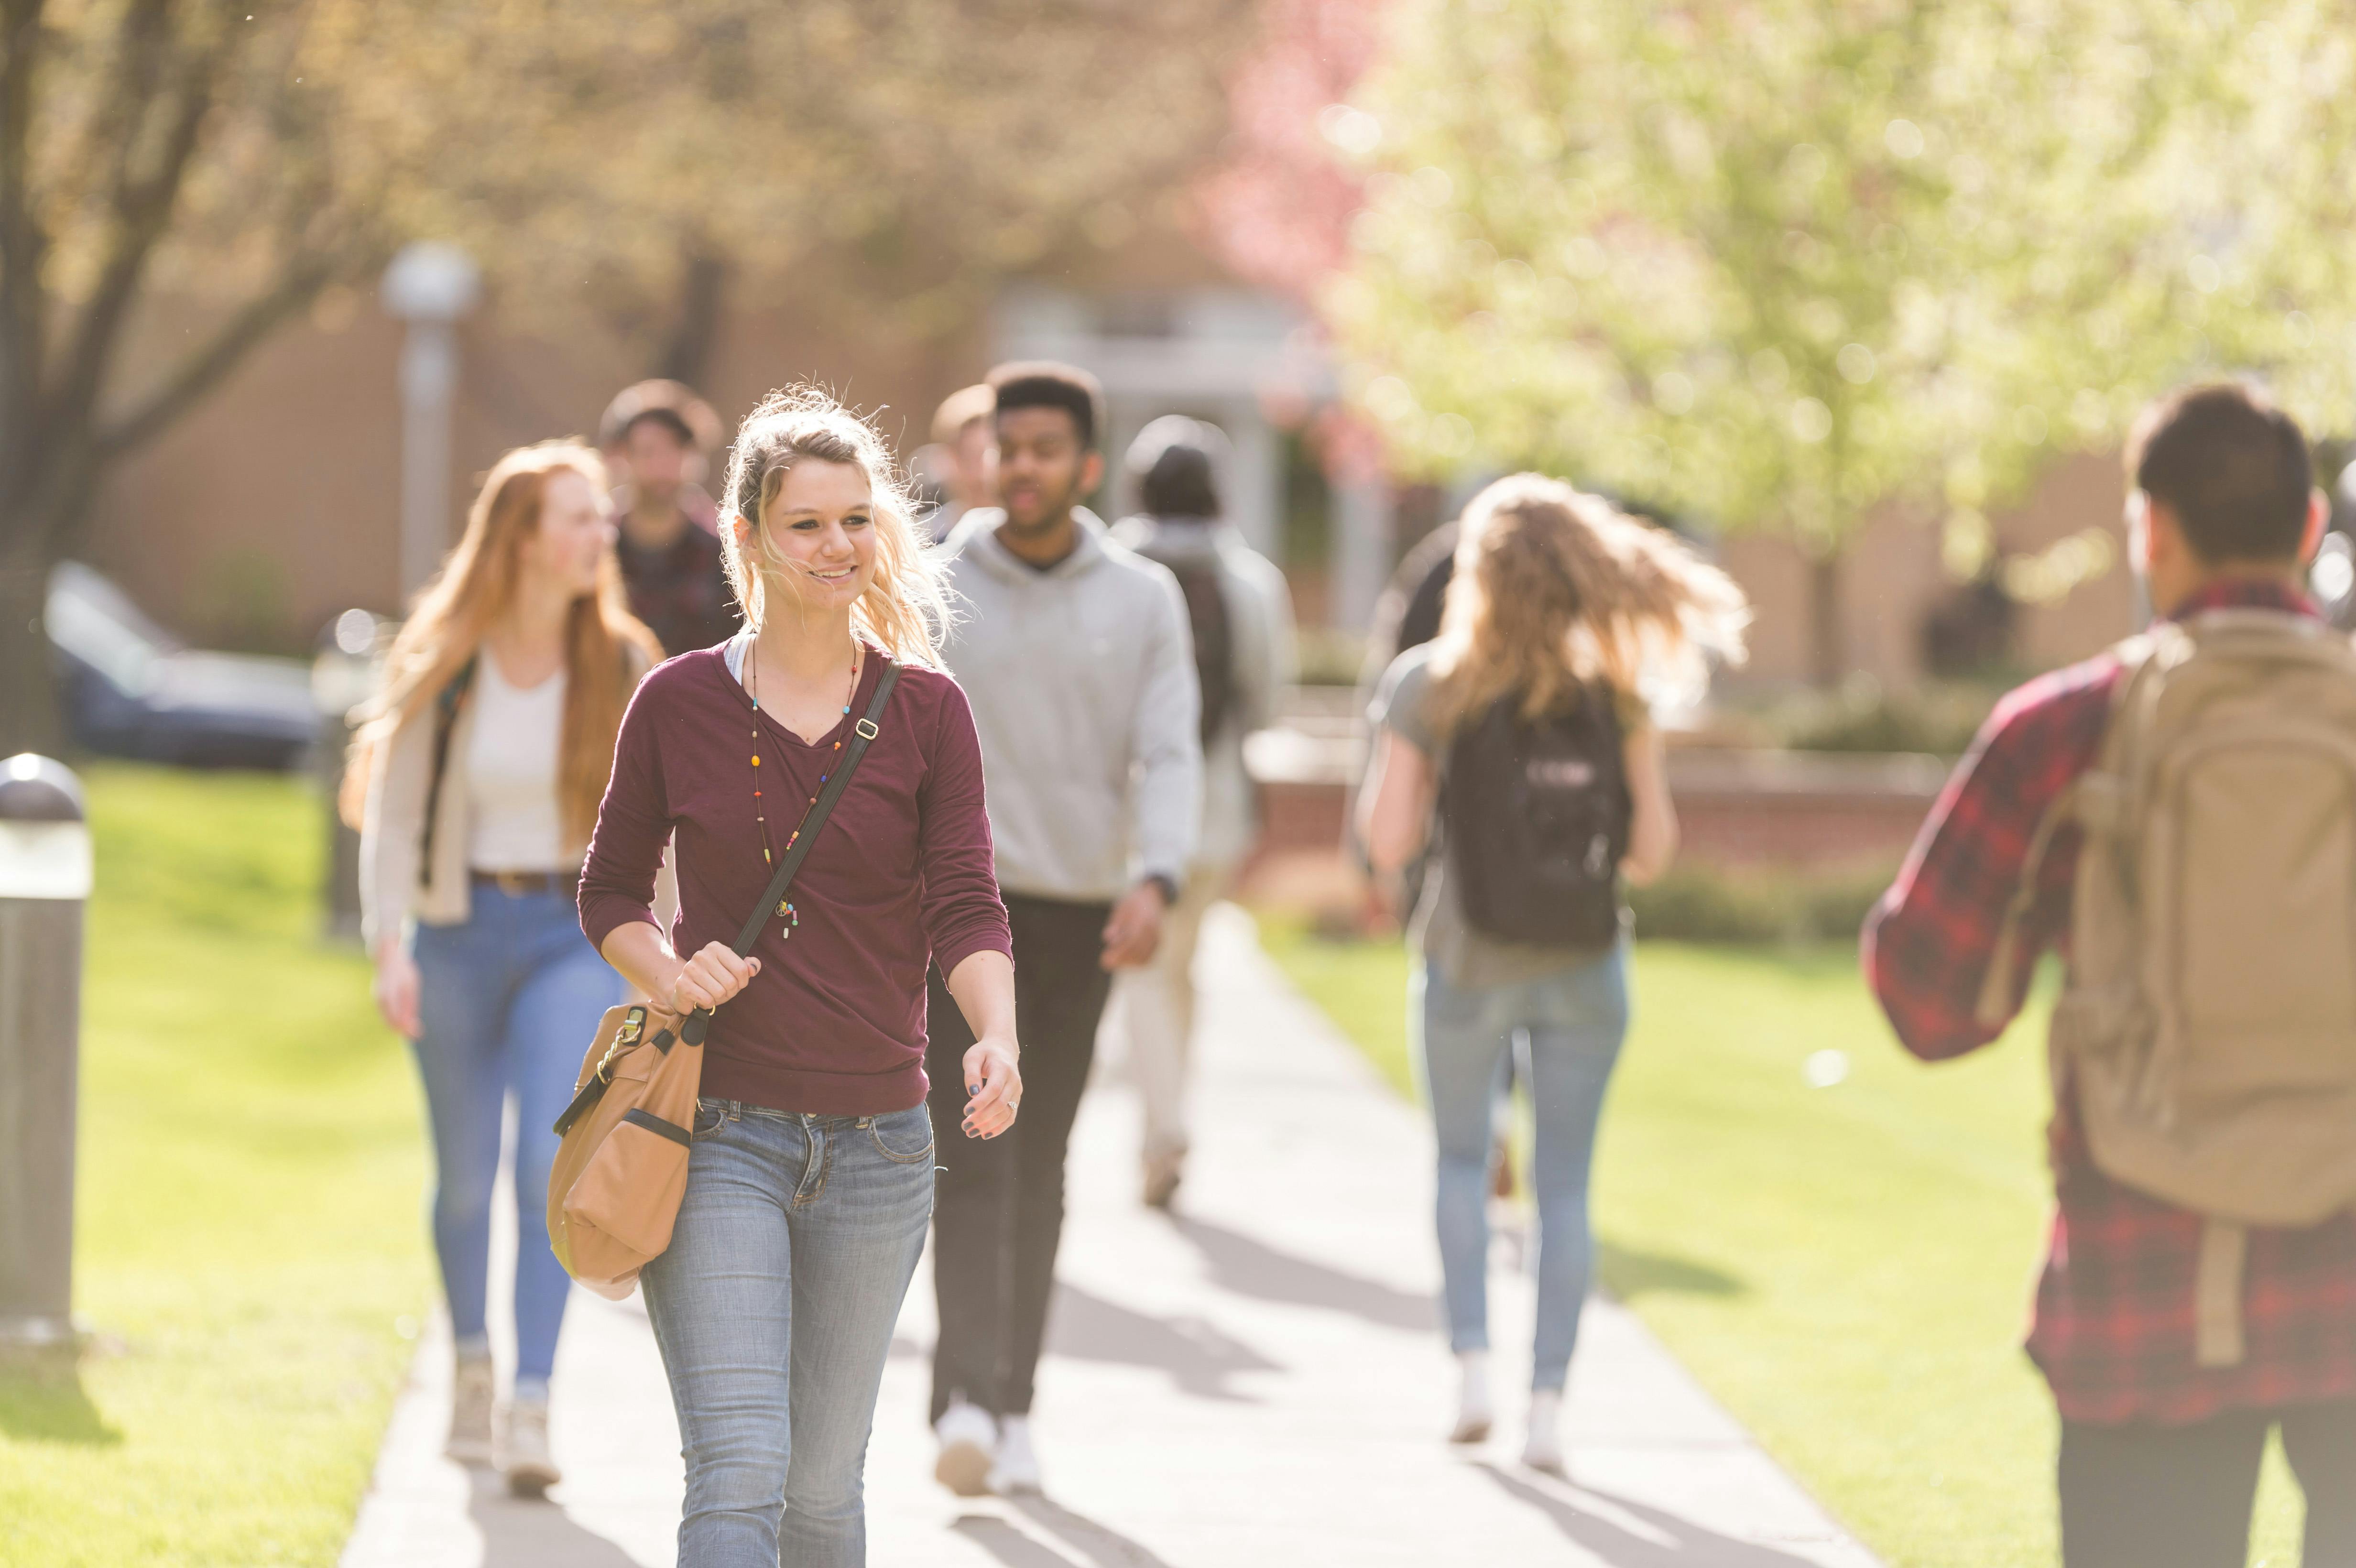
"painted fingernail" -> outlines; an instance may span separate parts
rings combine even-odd
[[[969,1095],[978,1097],[983,1089],[980,1083],[972,1083],[968,1085]]]

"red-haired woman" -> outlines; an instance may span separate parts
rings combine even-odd
[[[623,996],[622,981],[582,935],[573,912],[577,880],[628,698],[660,650],[625,606],[599,457],[579,443],[553,443],[511,451],[490,472],[470,511],[466,532],[402,629],[345,784],[347,807],[359,806],[364,917],[379,1005],[390,1025],[412,1041],[426,1093],[436,1159],[431,1218],[457,1349],[451,1456],[496,1462],[515,1491],[536,1494],[559,1478],[547,1445],[547,1388],[570,1283],[545,1237],[545,1189],[558,1141],[551,1130],[601,1013]],[[492,1191],[509,1097],[519,1107],[514,1179],[519,1242],[514,1296],[517,1361],[511,1401],[497,1403],[487,1322]]]

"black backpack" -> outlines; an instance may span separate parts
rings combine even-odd
[[[1206,748],[1220,732],[1233,711],[1237,695],[1234,669],[1233,631],[1221,568],[1216,560],[1195,558],[1164,562],[1177,578],[1187,609],[1201,697],[1199,738]]]
[[[1583,687],[1575,703],[1534,723],[1521,717],[1518,694],[1501,700],[1459,731],[1449,747],[1440,804],[1448,862],[1464,916],[1474,929],[1492,937],[1549,947],[1600,948],[1612,944],[1622,931],[1617,869],[1627,849],[1632,802],[1624,769],[1622,729],[1609,692]]]

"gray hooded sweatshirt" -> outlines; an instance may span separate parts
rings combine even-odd
[[[1077,548],[1050,569],[1035,569],[1007,551],[995,537],[1004,513],[988,507],[969,512],[942,548],[948,581],[960,602],[943,659],[968,695],[981,744],[987,798],[1000,885],[1008,893],[1084,901],[1111,901],[1145,875],[1162,874],[1181,882],[1197,843],[1203,768],[1197,732],[1200,701],[1183,594],[1170,571],[1112,541],[1100,520],[1080,508]]]

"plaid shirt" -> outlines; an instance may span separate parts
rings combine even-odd
[[[2202,1223],[2200,1216],[2112,1181],[2093,1166],[2072,1108],[2058,1105],[2050,1138],[2058,1196],[2027,1349],[2050,1381],[2063,1418],[2098,1424],[2194,1422],[2230,1408],[2267,1407],[2356,1395],[2356,1213],[2308,1230],[2250,1230],[2243,1302],[2246,1357],[2233,1368],[2196,1366],[2194,1284]],[[1906,1048],[1926,1061],[1955,1057],[1989,1043],[1998,1032],[1975,1020],[1977,997],[2035,829],[2052,802],[2096,758],[2122,666],[2109,654],[2029,682],[2001,701],[1935,805],[1899,877],[1867,923],[1862,951],[1866,976]],[[2036,953],[2065,944],[2080,834],[2058,829],[2042,867],[2034,914],[2024,925],[2019,980],[2008,1016],[2020,1009]],[[2221,582],[2194,596],[2178,613],[2233,606],[2315,612],[2300,593],[2278,581]]]

